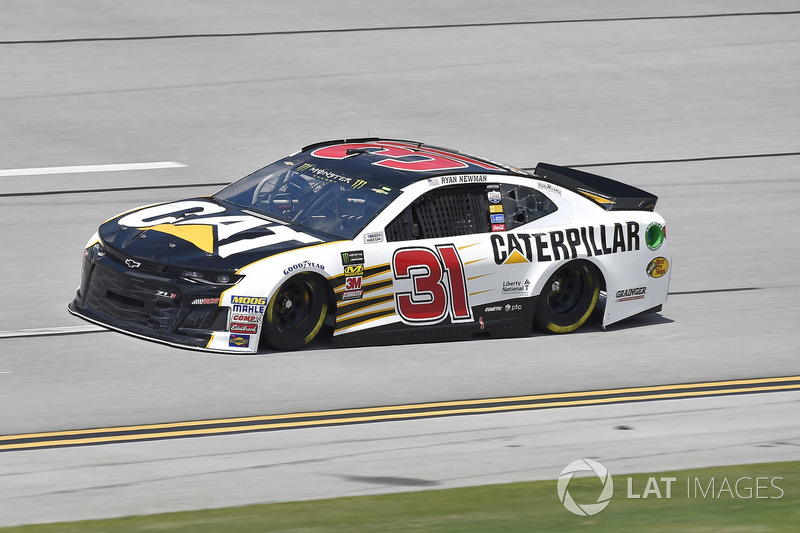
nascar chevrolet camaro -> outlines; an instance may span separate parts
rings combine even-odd
[[[323,333],[331,336],[332,346],[387,344],[465,339],[475,336],[505,337],[530,334],[532,327],[546,332],[568,333],[582,326],[602,299],[602,327],[639,314],[660,311],[667,298],[671,259],[666,249],[665,220],[654,212],[657,197],[633,186],[575,169],[540,163],[532,173],[460,152],[409,141],[371,138],[317,143],[269,165],[208,196],[136,208],[104,222],[84,248],[79,289],[68,310],[88,321],[139,337],[181,347],[228,353],[254,353],[264,347],[275,350],[298,350]]]

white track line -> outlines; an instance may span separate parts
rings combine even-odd
[[[42,175],[58,174],[123,171],[160,169],[185,167],[186,165],[176,162],[171,162],[154,162],[119,164],[87,165],[79,166],[46,167],[36,168],[25,168],[0,170],[0,177]]]
[[[57,335],[75,333],[83,333],[99,331],[109,331],[99,326],[91,325],[82,325],[80,326],[69,326],[46,328],[27,329],[0,331],[0,338],[30,337],[35,336]]]

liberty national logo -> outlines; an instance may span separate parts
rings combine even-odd
[[[599,513],[607,507],[613,495],[613,480],[607,469],[601,464],[590,459],[581,459],[568,464],[560,474],[557,484],[557,490],[559,499],[567,510],[577,515],[584,516],[591,516]],[[595,503],[577,503],[570,494],[569,485],[574,475],[579,472],[592,472],[602,481],[602,490]]]

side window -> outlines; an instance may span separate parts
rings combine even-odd
[[[387,226],[385,232],[388,241],[399,241],[456,236],[514,229],[556,211],[557,207],[546,195],[533,188],[509,184],[476,185],[444,187],[429,191],[413,202]]]
[[[490,230],[488,202],[485,185],[472,185],[439,188],[426,193],[412,203],[386,227],[387,241],[399,241],[456,236],[487,232]]]
[[[555,212],[558,208],[546,195],[535,189],[523,186],[507,184],[500,184],[499,189],[501,196],[502,211],[507,230],[511,230]]]

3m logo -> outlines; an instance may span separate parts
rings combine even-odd
[[[355,277],[350,277],[346,278],[345,283],[345,290],[347,291],[361,289],[362,287],[362,277],[357,276]]]

